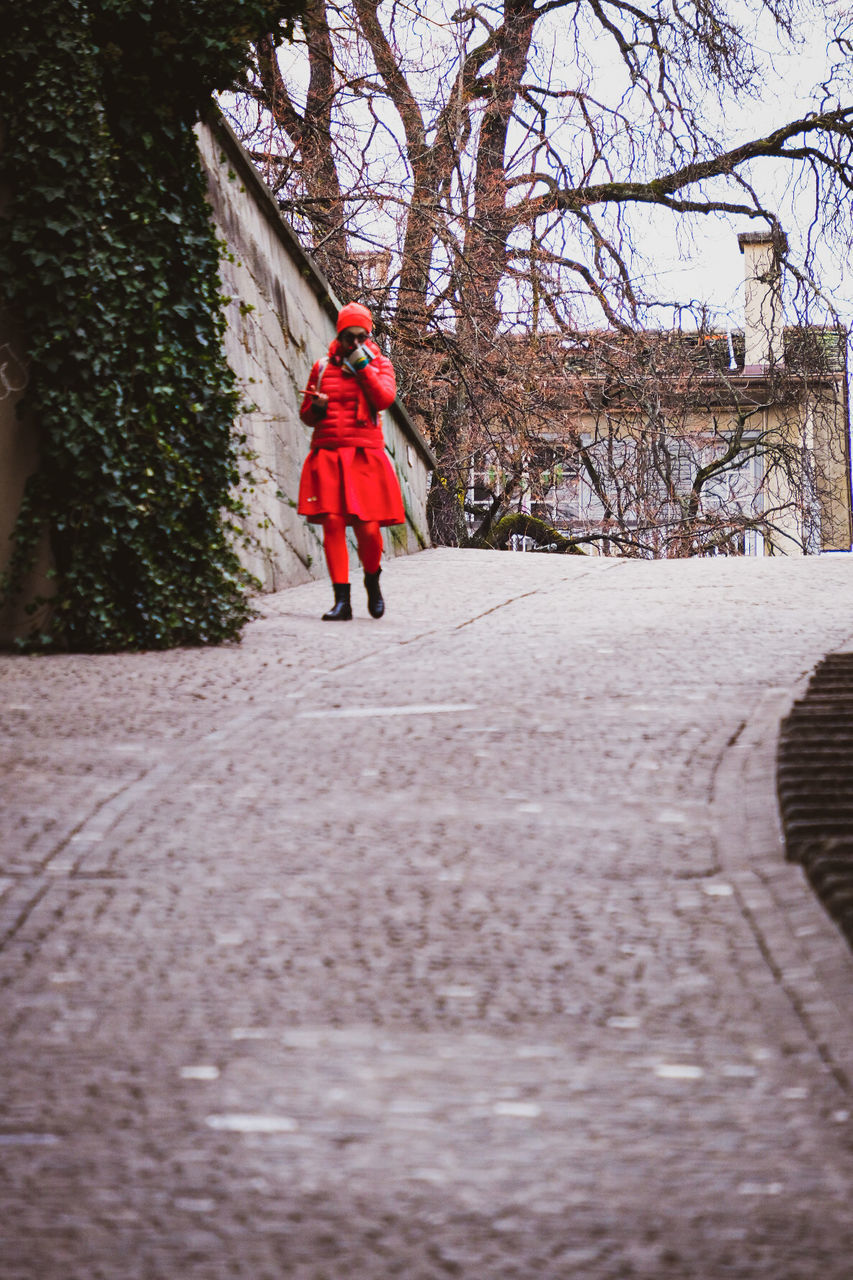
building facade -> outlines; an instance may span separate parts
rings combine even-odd
[[[474,458],[468,496],[469,526],[473,533],[503,484],[508,496],[507,509],[530,514],[586,551],[652,556],[711,554],[798,555],[850,549],[852,523],[846,330],[841,328],[785,327],[782,314],[781,261],[786,244],[781,234],[747,233],[738,237],[745,264],[744,329],[728,333],[649,331],[638,333],[595,331],[553,338],[543,376],[544,406],[528,433],[519,475],[512,476],[498,448]]]

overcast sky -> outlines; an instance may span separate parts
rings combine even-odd
[[[763,228],[761,221],[717,215],[687,220],[643,205],[633,219],[640,258],[634,265],[647,294],[707,303],[720,327],[739,324],[742,311],[743,260],[737,244],[737,232]],[[824,0],[802,0],[798,7],[798,45],[788,50],[778,43],[772,21],[752,18],[751,40],[762,61],[762,73],[752,97],[729,95],[722,109],[710,106],[707,118],[724,149],[768,132],[788,120],[817,109],[813,89],[827,74],[827,34],[844,6]],[[619,97],[625,72],[609,41],[590,39],[578,55],[566,41],[567,13],[558,11],[537,26],[537,48],[530,62],[531,75],[548,63],[560,82],[569,86],[577,83],[581,56],[594,68],[595,95]],[[750,176],[764,197],[776,193],[764,203],[777,208],[795,257],[802,254],[804,234],[813,214],[814,194],[809,184],[794,184],[789,166],[756,163]],[[408,76],[417,93],[420,87],[427,98],[443,77],[447,82],[453,61],[453,23],[439,26],[420,20],[407,29],[398,25],[397,35],[411,57]],[[848,325],[853,321],[853,279],[847,254],[835,250],[822,254],[821,273],[826,291]],[[279,55],[288,81],[297,88],[306,81],[303,49],[284,45]],[[745,0],[734,0],[732,8],[739,20],[748,22],[756,7]],[[425,10],[431,15],[455,8],[455,0],[436,0]],[[382,238],[382,209],[374,209],[372,229]],[[381,112],[391,130],[399,128],[390,105]],[[423,65],[422,86],[418,86],[418,65]]]
[[[843,6],[829,3],[803,4],[797,21],[798,47],[785,50],[774,40],[768,22],[757,24],[755,43],[763,52],[765,69],[759,97],[741,102],[730,101],[720,121],[721,135],[729,146],[767,134],[785,122],[816,110],[815,87],[825,78],[828,67],[827,35]],[[743,259],[737,243],[737,232],[759,229],[763,224],[743,218],[705,217],[678,226],[675,218],[659,213],[651,216],[647,244],[659,264],[658,277],[662,292],[680,296],[688,293],[705,300],[722,316],[743,313]],[[753,173],[762,191],[775,191],[779,218],[789,238],[792,253],[802,252],[805,233],[814,213],[814,187],[798,180],[789,165],[756,164]],[[821,278],[827,293],[848,326],[853,326],[853,273],[849,255],[833,249],[819,253]],[[747,7],[736,3],[735,10]]]

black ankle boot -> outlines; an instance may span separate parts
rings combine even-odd
[[[385,603],[381,593],[379,582],[381,568],[374,573],[364,573],[364,580],[368,601],[368,609],[371,616],[376,619],[381,618],[385,611]]]
[[[351,620],[353,616],[350,599],[350,583],[333,583],[335,603],[331,609],[322,616],[322,620]]]

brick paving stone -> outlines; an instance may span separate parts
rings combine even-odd
[[[5,791],[0,876],[2,1091],[0,1098],[0,1279],[9,1280],[202,1280],[573,1277],[595,1280],[848,1280],[853,1237],[849,1208],[853,1179],[853,961],[782,849],[772,791],[777,724],[808,672],[827,651],[851,646],[850,559],[647,563],[437,550],[387,566],[388,615],[375,624],[357,597],[353,624],[322,625],[329,588],[313,583],[264,600],[240,647],[103,657],[0,658]]]

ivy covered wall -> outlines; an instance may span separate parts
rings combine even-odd
[[[21,591],[46,536],[52,553],[51,609],[25,642],[28,647],[98,651],[214,642],[237,637],[249,613],[248,582],[233,545],[242,444],[232,429],[239,398],[223,352],[219,260],[192,128],[214,89],[228,86],[243,63],[249,39],[259,31],[278,28],[302,6],[294,3],[142,0],[44,0],[37,6],[17,6],[0,58],[0,183],[6,195],[0,226],[1,298],[27,353],[28,385],[18,410],[38,425],[38,468],[28,482],[15,532],[15,550],[0,587],[7,600]]]

